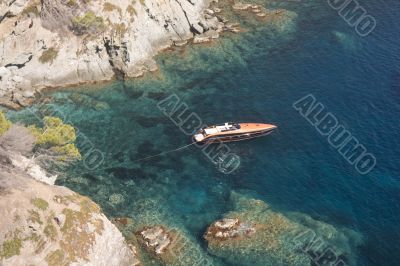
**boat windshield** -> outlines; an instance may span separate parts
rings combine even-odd
[[[223,123],[225,124],[220,124],[218,125],[205,128],[202,129],[198,132],[206,136],[211,134],[215,134],[219,132],[224,132],[236,130],[240,129],[240,125],[237,123]]]
[[[228,131],[240,129],[240,125],[237,123],[229,122],[222,125],[220,125],[218,126],[223,128],[222,132],[223,131]]]

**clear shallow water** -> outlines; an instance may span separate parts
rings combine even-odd
[[[168,52],[158,57],[160,72],[125,84],[117,82],[97,90],[81,90],[53,92],[50,104],[65,115],[93,144],[105,154],[106,161],[98,170],[89,172],[81,165],[74,166],[69,177],[58,182],[89,196],[99,203],[109,216],[139,216],[154,222],[162,218],[164,223],[181,227],[200,243],[205,228],[227,210],[226,201],[231,190],[245,189],[256,192],[276,209],[283,211],[299,211],[335,225],[354,229],[366,237],[358,255],[360,265],[398,265],[400,247],[398,223],[400,216],[400,151],[398,118],[400,114],[399,59],[399,3],[395,1],[364,1],[363,5],[379,22],[372,36],[360,38],[324,1],[320,2],[287,3],[288,8],[298,13],[295,31],[279,34],[262,25],[249,25],[250,31],[234,37],[221,39],[216,45],[191,47],[183,51]],[[189,139],[156,107],[157,102],[174,92],[208,124],[226,121],[264,121],[277,124],[280,128],[270,136],[246,142],[229,144],[230,148],[242,158],[241,168],[229,175],[222,174],[195,148],[136,164],[134,160],[188,143]],[[315,95],[378,160],[375,169],[367,175],[361,175],[339,155],[315,129],[293,109],[292,103],[309,93]],[[29,109],[10,115],[16,119],[30,121],[34,119],[30,111],[38,114],[39,104]],[[161,218],[145,211],[153,206],[155,210],[163,209],[168,215]],[[117,204],[109,203],[112,194],[121,194],[125,200]],[[96,110],[93,105],[100,102],[104,108]]]

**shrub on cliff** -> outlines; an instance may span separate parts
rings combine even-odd
[[[42,54],[39,58],[39,61],[44,64],[47,63],[52,63],[57,56],[58,54],[58,50],[52,47],[42,52]]]
[[[4,242],[1,247],[0,252],[0,258],[6,258],[6,259],[16,255],[19,255],[22,247],[22,240],[16,237],[15,238],[5,241]]]
[[[35,126],[29,126],[32,133],[36,138],[36,145],[41,149],[48,150],[56,154],[62,156],[58,158],[63,161],[68,160],[79,160],[81,156],[77,148],[74,143],[76,139],[76,133],[74,128],[70,125],[64,124],[62,120],[56,117],[45,117],[43,121],[44,123],[44,128],[39,128]]]
[[[0,113],[0,135],[4,134],[11,126],[11,122],[8,120],[6,118],[3,112],[1,110]]]
[[[31,4],[24,8],[21,14],[25,15],[29,15],[32,14],[36,16],[39,16],[40,14],[40,12],[37,4]]]
[[[122,15],[122,11],[121,8],[109,2],[105,2],[103,6],[103,11],[107,12],[111,12],[115,10],[119,12],[120,15]]]
[[[105,26],[103,18],[95,15],[95,13],[91,11],[89,11],[82,16],[73,17],[72,20],[72,30],[75,34],[79,35],[88,34],[95,34],[101,32],[105,29]]]

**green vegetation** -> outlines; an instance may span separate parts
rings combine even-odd
[[[53,201],[54,201],[60,204],[67,205],[70,203],[68,198],[63,196],[62,196],[57,195],[53,197]]]
[[[60,154],[62,155],[61,160],[65,161],[69,159],[77,160],[81,159],[81,155],[79,151],[75,145],[70,143],[63,146],[57,146],[52,149],[54,151],[58,154]]]
[[[86,258],[95,240],[95,233],[101,234],[104,229],[103,221],[101,219],[93,218],[95,213],[100,213],[100,208],[88,198],[77,195],[75,195],[69,200],[79,205],[81,210],[77,211],[72,209],[66,208],[62,212],[65,216],[65,221],[61,231],[63,235],[63,239],[60,243],[61,247],[67,255],[69,261],[74,261],[78,258],[88,259]],[[88,223],[94,224],[95,232],[90,232],[81,229]]]
[[[47,262],[49,266],[53,266],[68,265],[65,263],[61,263],[64,261],[65,255],[63,251],[59,249],[50,253],[46,256],[46,262]]]
[[[127,8],[127,12],[131,15],[129,16],[133,16],[137,14],[137,13],[133,5],[129,5]]]
[[[13,238],[14,239],[4,241],[4,242],[0,251],[0,257],[2,258],[6,258],[6,259],[16,255],[19,255],[22,247],[22,240],[19,238],[17,237]]]
[[[35,16],[39,16],[40,14],[40,12],[38,6],[36,4],[33,4],[29,5],[23,9],[22,14],[25,15],[34,14]]]
[[[76,137],[76,133],[74,128],[70,125],[62,123],[62,120],[56,117],[45,117],[43,121],[44,123],[44,128],[39,128],[35,126],[31,126],[29,127],[32,133],[36,138],[36,145],[43,148],[48,149],[60,155],[61,155],[60,160],[77,160],[82,159],[78,149],[74,144]]]
[[[61,146],[76,141],[75,129],[71,126],[63,123],[61,119],[56,117],[52,117],[46,116],[43,120],[44,124],[44,128],[41,129],[36,127],[31,127],[31,131],[37,137],[36,144],[40,145],[44,145],[49,147],[56,146]]]
[[[35,250],[35,254],[39,254],[40,253],[44,250],[46,243],[46,241],[44,239],[40,238],[39,238],[38,242],[36,244]]]
[[[65,209],[64,208],[63,213],[65,216],[65,221],[63,227],[61,228],[61,232],[65,233],[73,229],[74,225],[75,215],[77,213],[70,209]]]
[[[115,33],[119,35],[123,35],[127,32],[127,28],[124,23],[116,23],[112,24],[112,26],[113,30],[114,28]]]
[[[35,247],[35,253],[38,254],[43,251],[44,248],[46,244],[46,242],[42,237],[35,233],[32,233],[30,236],[22,240],[24,241],[28,240],[32,242],[32,243]]]
[[[46,236],[47,237],[51,239],[52,240],[56,240],[57,236],[57,231],[54,225],[50,223],[50,224],[47,225],[44,229],[44,233]]]
[[[42,52],[42,54],[39,58],[39,62],[44,63],[42,64],[49,63],[53,63],[58,54],[58,50],[52,47]]]
[[[31,223],[35,223],[42,224],[43,223],[40,218],[40,214],[37,211],[33,210],[29,210],[28,213],[29,211],[29,216],[28,221],[33,222]]]
[[[76,0],[69,0],[66,4],[68,5],[66,6],[73,7],[77,5],[77,4]]]
[[[103,11],[107,12],[111,12],[115,10],[119,12],[121,16],[121,8],[111,3],[107,2],[105,2],[103,6]]]
[[[11,126],[12,125],[10,121],[6,119],[6,118],[3,112],[1,110],[0,112],[0,135],[4,134]]]
[[[48,202],[43,199],[39,198],[34,198],[36,199],[31,199],[31,203],[36,207],[42,210],[46,210],[48,207],[49,206]]]
[[[101,17],[96,16],[94,12],[90,11],[88,11],[85,15],[81,16],[74,17],[72,20],[73,26],[73,30],[76,34],[81,35],[87,33],[95,34],[104,30],[105,26],[103,18]]]
[[[33,242],[37,242],[41,239],[40,236],[35,233],[32,233],[30,236],[22,240],[24,241],[28,240]]]

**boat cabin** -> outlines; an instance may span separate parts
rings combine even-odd
[[[206,135],[211,135],[216,134],[222,132],[232,131],[240,129],[240,125],[238,123],[234,123],[230,122],[231,123],[226,123],[209,127],[202,129],[202,133]]]

